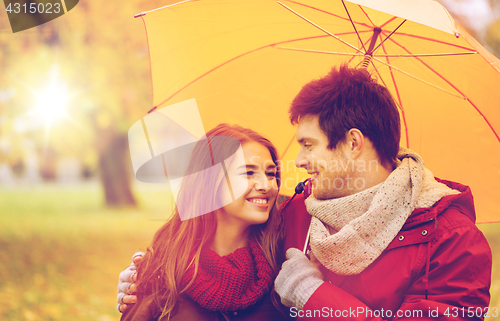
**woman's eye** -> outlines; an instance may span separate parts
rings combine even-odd
[[[254,174],[254,172],[252,171],[248,171],[243,174],[244,175],[249,176],[253,176]]]
[[[265,174],[269,177],[274,178],[276,177],[276,173],[274,172],[268,172]]]

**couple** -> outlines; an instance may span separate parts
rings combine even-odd
[[[123,292],[133,292],[138,288],[138,296],[119,294],[120,310],[124,312],[121,320],[279,320],[289,318],[320,320],[340,318],[345,320],[448,319],[483,319],[487,312],[491,274],[491,252],[484,237],[474,224],[475,216],[472,196],[469,188],[461,184],[435,179],[418,154],[399,148],[400,132],[399,112],[388,90],[377,83],[365,69],[335,68],[325,77],[306,84],[295,98],[290,109],[290,122],[298,124],[296,137],[301,147],[295,165],[307,170],[311,177],[311,189],[287,202],[280,212],[276,203],[280,174],[275,149],[271,143],[253,131],[234,126],[220,125],[207,133],[207,137],[228,136],[236,138],[241,144],[244,155],[227,164],[227,180],[247,187],[240,197],[228,196],[223,173],[200,191],[195,190],[205,182],[183,186],[189,203],[194,212],[198,202],[192,195],[228,201],[215,211],[183,221],[176,215],[159,230],[137,268],[138,282],[129,286],[134,267],[122,272],[119,288]],[[281,302],[290,309],[285,309],[277,302],[273,287]],[[307,256],[297,249],[308,248]],[[286,261],[280,254],[286,252]]]

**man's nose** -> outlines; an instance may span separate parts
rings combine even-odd
[[[295,166],[298,168],[306,168],[307,166],[307,159],[301,149],[298,154],[295,161]]]

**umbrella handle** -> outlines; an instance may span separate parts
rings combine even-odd
[[[303,253],[307,255],[307,249],[309,244],[311,228],[312,224],[312,219],[308,229],[307,235],[305,240],[305,244],[303,249]]]
[[[306,184],[312,179],[308,178],[303,182],[299,182],[296,187],[294,195],[287,201],[285,205],[281,210],[282,214],[286,208],[291,202],[297,194],[301,194],[305,189]]]

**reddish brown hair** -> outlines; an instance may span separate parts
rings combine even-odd
[[[211,163],[223,159],[228,159],[234,151],[227,146],[232,140],[224,140],[210,139],[210,152],[205,148],[206,142],[200,141],[194,149],[188,169],[192,175],[182,183],[176,202],[179,207],[182,203],[184,210],[190,213],[183,213],[183,217],[192,217],[181,222],[177,206],[172,216],[156,233],[148,251],[138,266],[138,287],[139,293],[148,294],[154,294],[156,303],[162,308],[162,315],[168,318],[173,314],[179,295],[191,285],[197,274],[200,255],[203,247],[207,246],[214,236],[217,228],[216,214],[212,212],[202,215],[200,207],[216,205],[219,199],[215,193],[209,191],[219,191],[224,176],[222,172],[218,175],[206,175],[199,167],[203,167],[206,162]],[[267,222],[259,225],[255,225],[251,227],[250,237],[257,241],[276,275],[278,271],[277,259],[278,243],[281,237],[281,216],[278,211],[280,204],[274,204]],[[236,138],[238,142],[242,144],[253,141],[261,144],[268,149],[274,162],[277,166],[277,179],[279,184],[280,175],[277,150],[271,142],[254,131],[237,125],[221,124],[206,133],[206,137]],[[195,274],[186,288],[181,288],[181,282],[187,269],[192,264],[195,269]]]
[[[329,149],[336,148],[339,142],[343,142],[348,131],[353,128],[359,129],[373,144],[382,163],[394,165],[399,148],[400,138],[400,118],[398,109],[389,91],[377,82],[366,69],[350,68],[346,65],[342,65],[337,70],[336,66],[324,77],[310,82],[303,87],[292,103],[289,111],[291,124],[297,124],[300,118],[306,115],[319,115],[319,126],[329,139]]]

